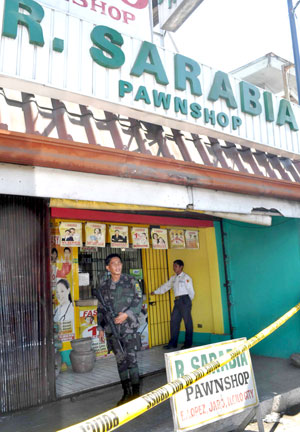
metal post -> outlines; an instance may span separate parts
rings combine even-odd
[[[295,66],[296,80],[297,86],[298,100],[298,104],[300,104],[300,61],[297,34],[295,22],[294,9],[292,0],[287,0],[288,6],[288,11],[289,15],[290,25],[292,40],[294,59]]]

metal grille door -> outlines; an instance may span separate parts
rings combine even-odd
[[[50,287],[49,266],[49,224],[47,202],[41,199],[22,197],[15,197],[0,195],[0,237],[1,241],[0,256],[0,386],[0,412],[9,412],[44,403],[55,398],[54,359],[52,318],[52,303]]]
[[[168,274],[167,255],[166,250],[157,250],[149,248],[142,251],[143,253],[143,263],[144,279],[148,301],[149,339],[150,348],[151,347],[159,345],[169,342],[170,334],[170,315],[171,311],[170,298],[170,291],[162,295],[151,296],[150,293],[168,280]]]

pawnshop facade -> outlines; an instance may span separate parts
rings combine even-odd
[[[241,82],[220,71],[213,71],[193,59],[161,49],[149,39],[143,42],[119,31],[118,20],[129,26],[129,14],[146,9],[146,2],[121,2],[105,13],[114,24],[81,20],[70,10],[64,12],[43,2],[24,0],[6,2],[3,8],[1,47],[1,120],[0,143],[1,171],[1,232],[5,247],[1,255],[1,280],[2,328],[6,336],[2,345],[5,390],[2,394],[1,411],[6,412],[55,399],[52,292],[50,258],[52,237],[50,227],[62,221],[97,222],[130,226],[193,229],[199,232],[199,250],[169,249],[165,251],[143,250],[136,259],[143,270],[145,303],[149,311],[149,347],[168,341],[168,324],[161,324],[170,316],[170,298],[151,309],[151,289],[170,275],[172,259],[181,258],[186,262],[186,271],[193,277],[196,293],[193,309],[195,327],[194,342],[201,344],[241,336],[250,337],[279,316],[298,301],[299,219],[299,180],[297,160],[299,156],[299,107],[245,82]],[[298,350],[297,326],[299,318],[295,317],[283,329],[255,348],[256,354],[285,357]],[[79,337],[79,312],[74,301],[82,299],[78,280],[80,248],[72,248],[73,299],[75,308],[75,337]],[[70,341],[64,341],[63,358],[67,363]]]

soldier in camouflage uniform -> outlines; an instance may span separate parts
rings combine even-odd
[[[100,341],[104,342],[104,332],[105,332],[109,351],[113,351],[115,355],[119,374],[124,393],[121,399],[118,403],[118,406],[138,396],[140,387],[138,364],[137,363],[137,353],[138,345],[137,330],[139,326],[138,317],[141,311],[143,298],[141,288],[135,278],[126,274],[122,274],[122,262],[121,257],[117,254],[111,254],[105,259],[106,268],[110,273],[110,277],[105,280],[102,279],[98,285],[97,290],[101,290],[102,295],[105,303],[104,308],[99,301],[98,314],[98,321],[99,337]],[[115,315],[114,322],[119,334],[123,352],[121,351],[119,343],[112,331],[110,326],[105,319],[105,306],[110,305]]]

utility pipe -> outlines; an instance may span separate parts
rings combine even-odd
[[[287,0],[289,17],[292,42],[294,58],[295,67],[296,79],[297,86],[298,102],[299,105],[300,101],[300,63],[299,48],[298,43],[297,32],[295,22],[295,8],[298,6],[299,2],[296,5],[294,9],[292,0]]]

